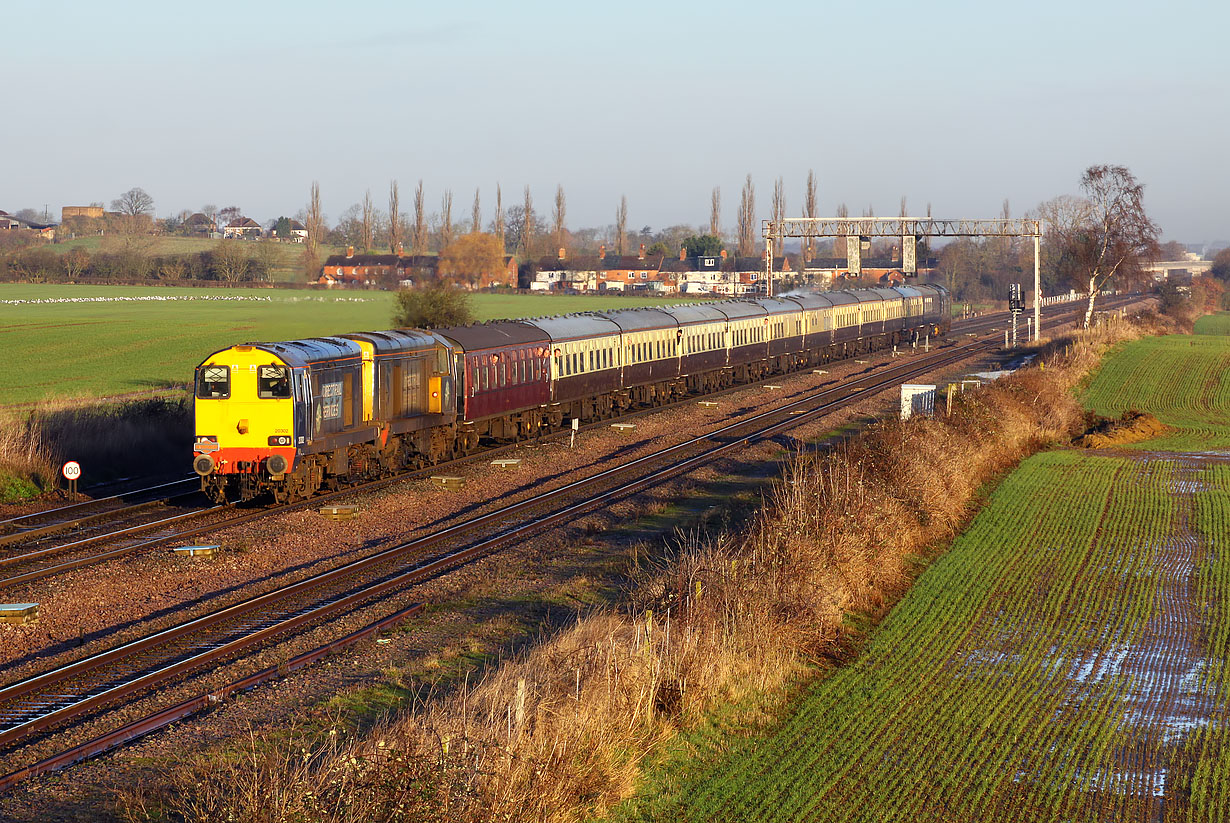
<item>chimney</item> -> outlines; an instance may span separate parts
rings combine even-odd
[[[646,248],[644,243],[640,244],[638,259],[644,261],[645,260],[646,254]]]
[[[351,246],[347,246],[346,256],[348,260],[349,259],[354,257],[355,250],[354,246],[350,245]]]
[[[679,255],[679,260],[682,261],[686,260],[686,247],[682,246],[681,245]]]
[[[558,250],[558,259],[562,261],[565,260],[566,252],[565,247],[560,247]]]
[[[600,246],[600,252],[599,254],[600,260],[604,260],[606,253],[606,248],[605,244]]]
[[[399,241],[396,245],[396,253],[398,257],[404,257],[404,248],[403,243]]]

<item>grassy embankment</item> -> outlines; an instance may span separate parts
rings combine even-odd
[[[166,801],[189,819],[372,820],[397,812],[411,820],[580,820],[628,796],[642,779],[642,764],[668,750],[687,753],[698,740],[716,744],[652,769],[651,793],[665,804],[646,809],[667,819],[683,816],[696,785],[680,778],[711,764],[731,739],[701,731],[735,716],[737,729],[758,717],[775,717],[796,688],[847,655],[862,626],[882,615],[941,546],[965,526],[985,487],[1025,456],[1076,433],[1083,415],[1073,388],[1092,371],[1109,345],[1135,333],[1116,327],[1065,340],[1045,353],[1046,372],[1031,370],[960,398],[951,416],[881,424],[830,454],[799,456],[763,511],[739,533],[683,537],[652,568],[634,573],[628,609],[594,614],[535,647],[524,658],[496,667],[479,685],[456,683],[456,694],[420,707],[354,743],[273,745],[242,760],[212,757],[183,775]],[[900,706],[894,703],[866,716],[878,718]]]
[[[12,443],[0,451],[0,502],[26,497],[54,481],[57,463],[68,458],[89,461],[88,480],[143,471],[123,461],[137,452],[166,466],[181,460],[191,406],[185,392],[195,367],[210,353],[240,341],[289,339],[390,327],[394,295],[377,291],[351,292],[0,284],[0,340],[13,356],[0,358],[0,441]],[[661,304],[655,298],[474,294],[472,303],[478,320],[556,314],[599,308]],[[150,431],[155,444],[132,445],[139,429]],[[140,400],[127,407],[103,399]],[[28,428],[31,410],[35,418],[33,431]]]
[[[1230,544],[1230,469],[1162,455],[1143,460],[1059,450],[1030,457],[993,493],[989,505],[874,633],[860,658],[807,692],[790,718],[767,738],[702,738],[699,757],[682,757],[659,775],[658,793],[624,810],[623,818],[716,821],[1117,820],[1154,818],[1164,796],[1166,820],[1223,820],[1230,816],[1230,760],[1223,755],[1227,734],[1215,723],[1229,708],[1230,558],[1209,548]],[[1139,339],[1118,348],[1092,380],[1084,400],[1103,414],[1137,408],[1151,412],[1177,431],[1131,449],[1221,450],[1230,444],[1230,324],[1225,315],[1197,324],[1198,334]],[[1186,544],[1181,536],[1190,522],[1196,537]]]

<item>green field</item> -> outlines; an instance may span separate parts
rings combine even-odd
[[[20,285],[0,284],[0,339],[9,355],[0,359],[0,405],[25,404],[48,398],[88,398],[119,395],[185,385],[191,381],[194,367],[212,351],[240,342],[277,340],[389,328],[393,309],[393,294],[379,291],[338,292],[259,289],[203,289],[103,286]],[[663,304],[655,298],[474,294],[473,305],[478,320],[558,314],[594,309]]]
[[[1148,338],[1134,341],[1108,360],[1092,381],[1086,393],[1085,404],[1102,415],[1115,417],[1132,408],[1150,412],[1177,431],[1165,438],[1135,444],[1133,448],[1190,450],[1230,448],[1230,335],[1230,315],[1215,315],[1197,325],[1207,333]]]
[[[806,693],[794,715],[772,737],[738,743],[732,754],[675,783],[642,807],[643,818],[700,821],[1028,821],[1153,819],[1159,790],[1167,797],[1167,819],[1222,819],[1230,809],[1230,761],[1218,751],[1223,734],[1190,731],[1226,711],[1229,690],[1223,654],[1230,631],[1230,559],[1205,554],[1207,543],[1167,541],[1198,498],[1210,543],[1230,541],[1230,476],[1212,476],[1179,461],[1137,461],[1058,451],[1031,458],[1005,481],[965,535],[924,575],[876,632],[861,657]],[[1193,567],[1200,568],[1201,602],[1218,604],[1207,616],[1170,598],[1189,584]],[[1178,500],[1175,489],[1207,489]],[[1185,796],[1194,786],[1204,787],[1201,798]],[[1212,637],[1217,654],[1207,655],[1206,639]]]
[[[1211,335],[1230,335],[1230,312],[1220,312],[1201,317],[1196,321],[1194,330],[1196,334]]]

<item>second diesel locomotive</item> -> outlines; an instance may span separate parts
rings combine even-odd
[[[278,502],[475,451],[482,440],[511,441],[562,427],[573,419],[587,421],[843,358],[947,332],[950,310],[948,292],[939,285],[800,294],[653,308],[622,309],[436,329],[369,332],[283,342],[242,344],[213,353],[196,369],[194,466],[206,494],[216,501],[246,500],[268,492]]]

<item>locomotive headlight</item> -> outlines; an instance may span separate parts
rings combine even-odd
[[[281,475],[286,472],[288,465],[286,458],[278,453],[267,458],[265,465],[271,475]]]
[[[214,462],[211,456],[207,454],[201,454],[194,459],[193,468],[196,473],[203,477],[207,476],[213,472],[214,466]]]
[[[273,435],[268,438],[268,445],[272,447],[287,447],[292,445],[292,437],[288,435]]]

